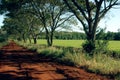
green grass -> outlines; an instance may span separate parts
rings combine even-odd
[[[103,74],[112,74],[110,75],[115,74],[116,74],[120,72],[120,60],[118,59],[114,59],[106,55],[102,54],[96,54],[91,58],[88,56],[82,53],[73,53],[75,54],[68,53],[70,54],[66,54],[63,59],[64,59],[63,62],[65,59],[69,59],[68,60],[73,62],[75,65],[80,66],[85,68],[85,67],[89,70],[96,73]]]
[[[53,44],[54,46],[58,46],[71,47],[81,48],[83,46],[81,46],[84,41],[85,40],[53,40]],[[47,45],[47,44],[46,40],[38,40],[38,44],[43,44]]]
[[[0,42],[0,48],[8,44],[8,42]]]
[[[83,44],[84,40],[54,40],[53,45],[55,46],[59,46],[70,47],[81,48],[82,46],[82,42]],[[109,41],[109,45],[108,46],[109,50],[111,50],[120,51],[120,41]],[[38,44],[43,44],[47,45],[47,44],[46,40],[38,40]]]
[[[110,50],[120,51],[120,41],[109,41],[109,46],[108,46]]]
[[[79,43],[79,41],[81,40],[55,40],[55,41],[54,45],[55,45],[56,42],[56,46],[57,45],[61,44],[61,46],[66,46],[65,49],[62,47],[61,48],[55,47],[50,47],[38,45],[41,44],[46,44],[46,41],[44,40],[40,40],[39,39],[39,44],[28,44],[24,43],[23,44],[20,42],[19,44],[23,45],[28,48],[32,50],[36,49],[37,52],[45,57],[48,57],[53,59],[51,60],[59,61],[66,64],[71,65],[77,66],[78,67],[82,67],[87,70],[95,73],[109,75],[113,75],[115,79],[115,80],[119,80],[120,76],[120,59],[117,59],[109,56],[105,54],[97,52],[100,54],[94,54],[93,57],[90,56],[86,54],[81,51],[78,52],[75,50],[76,48],[69,49],[67,46],[70,46],[75,47],[71,45],[75,44],[73,45],[79,45],[75,43]],[[110,41],[110,46],[114,46],[116,45],[112,43],[119,43],[119,40],[118,42],[116,41]],[[83,41],[80,42],[82,44]],[[69,45],[66,44],[69,43]],[[70,51],[73,50],[72,52]]]

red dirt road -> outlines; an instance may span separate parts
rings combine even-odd
[[[81,69],[73,67],[61,65],[57,63],[53,62],[49,59],[46,59],[39,56],[34,52],[28,50],[24,48],[19,46],[13,42],[10,42],[9,44],[5,46],[0,49],[0,80],[111,80],[102,76],[91,73],[89,73]]]

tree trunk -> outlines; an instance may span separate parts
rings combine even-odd
[[[46,33],[46,37],[48,46],[52,46],[53,44],[53,32],[49,33]]]
[[[33,38],[34,44],[37,44],[37,38],[35,37]]]
[[[87,35],[87,40],[85,44],[83,46],[84,50],[89,53],[90,53],[95,50],[96,47],[95,42],[96,42],[95,39],[96,33],[92,33],[96,31],[90,30],[92,31],[88,32],[89,33],[85,35]]]
[[[28,39],[29,39],[29,43],[32,43],[30,36]]]
[[[22,35],[22,36],[24,43],[26,43],[25,34]]]

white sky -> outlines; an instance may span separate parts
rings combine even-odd
[[[118,29],[120,29],[120,6],[116,9],[111,9],[109,13],[108,11],[108,13],[104,19],[103,18],[99,24],[99,26],[103,28],[106,27],[107,28],[106,31],[117,32]],[[0,15],[0,26],[4,24],[2,23],[4,19],[4,16]],[[79,31],[78,29],[77,31]]]
[[[108,31],[117,32],[118,29],[120,29],[120,6],[116,9],[111,9],[109,13],[108,11],[108,13],[104,19],[103,18],[99,24],[99,26],[104,28],[104,27],[108,28],[106,30]]]
[[[4,19],[4,16],[2,15],[0,15],[0,26],[4,24],[2,23]]]

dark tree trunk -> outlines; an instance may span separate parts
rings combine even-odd
[[[25,34],[22,35],[22,36],[24,43],[26,43]]]
[[[53,44],[53,32],[49,33],[46,33],[46,37],[48,46],[52,46]]]
[[[35,37],[33,38],[34,44],[37,44],[37,38]]]
[[[92,32],[96,32],[92,30],[90,31],[86,34],[87,38],[86,42],[83,46],[84,50],[89,53],[90,53],[95,50],[96,46],[95,42],[96,42],[95,36],[97,36],[95,35],[97,34]]]
[[[28,39],[29,39],[29,43],[32,43],[30,36]]]

